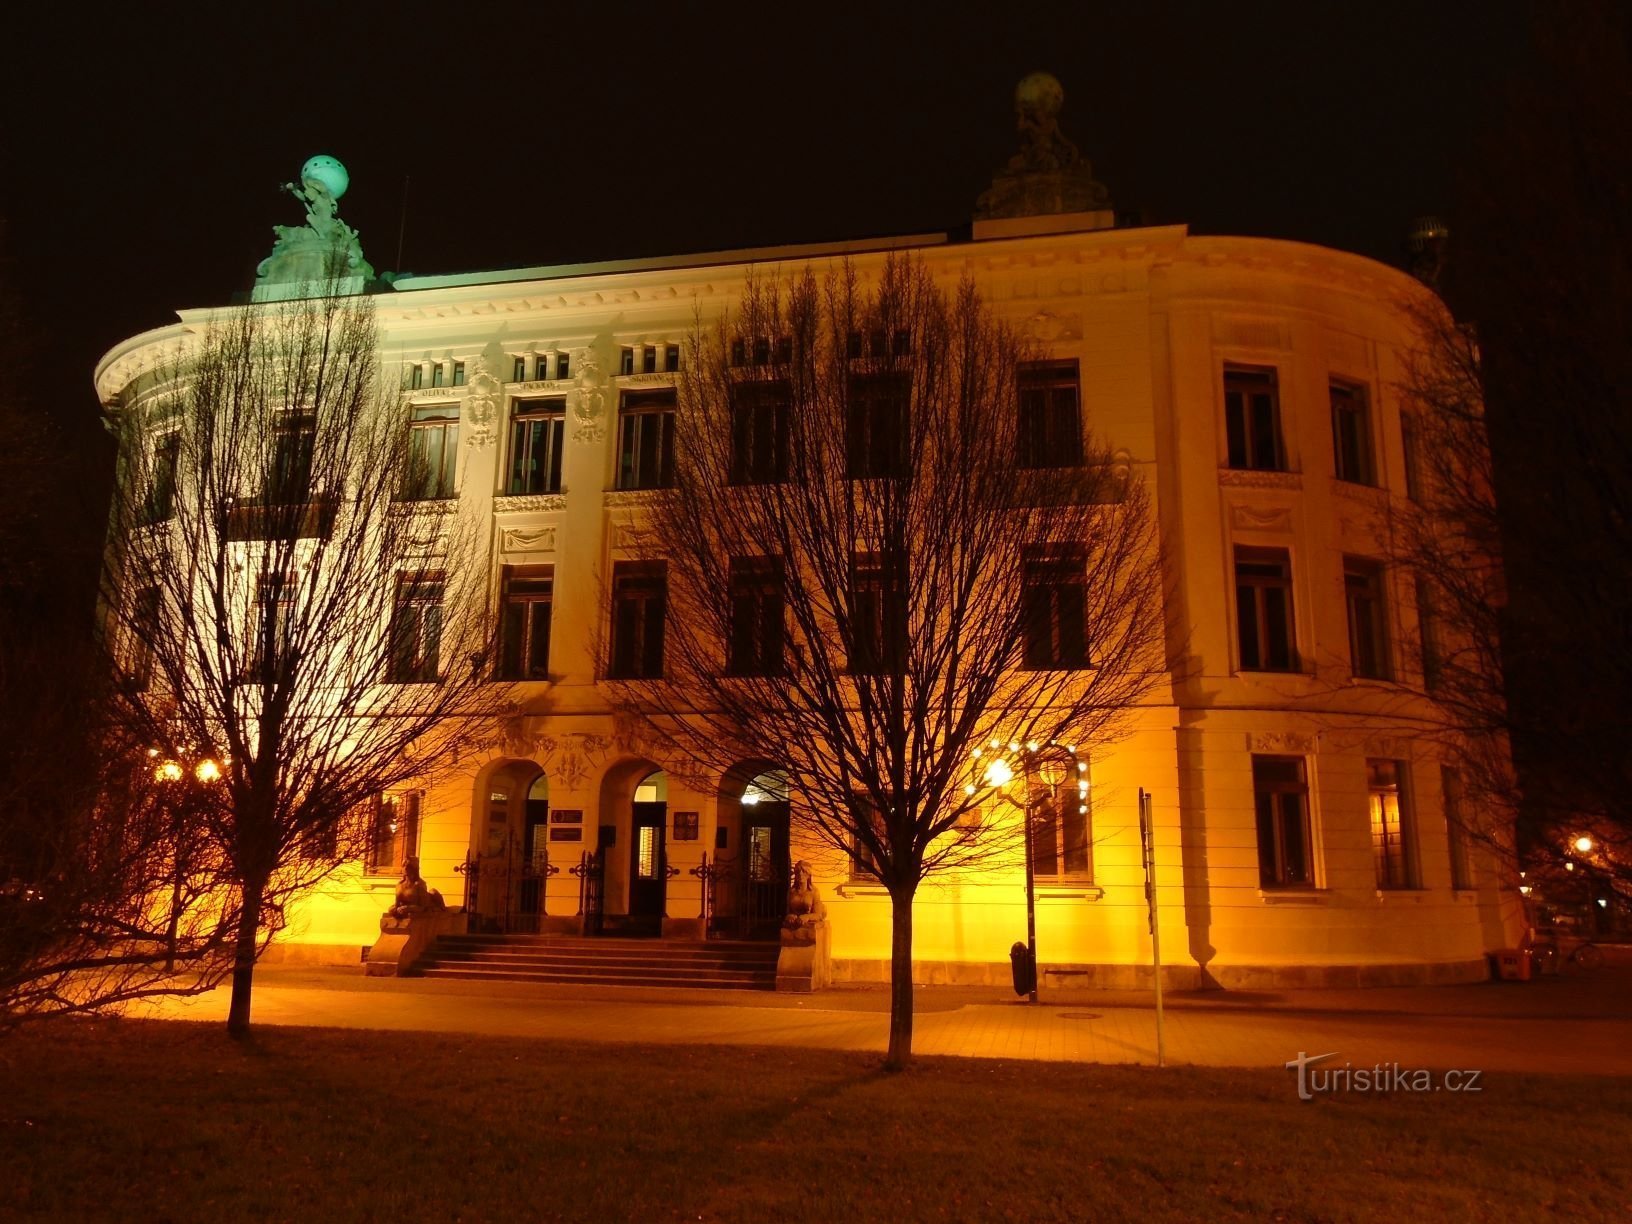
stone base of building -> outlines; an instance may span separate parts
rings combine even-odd
[[[354,968],[362,962],[371,945],[322,943],[284,942],[274,941],[259,958],[259,964],[298,967],[322,967],[345,966]]]
[[[1490,980],[1490,965],[1485,958],[1465,961],[1310,965],[1216,965],[1205,971],[1195,964],[1163,965],[1162,979],[1165,990],[1272,990],[1331,989],[1462,984]],[[1045,965],[1041,966],[1041,989],[1150,990],[1153,986],[1153,971],[1149,965]],[[914,982],[920,985],[1012,986],[1012,970],[1009,963],[922,961],[914,963]],[[833,959],[830,979],[835,983],[888,983],[890,976],[889,960]]]

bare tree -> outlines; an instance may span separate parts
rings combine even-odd
[[[462,743],[483,733],[506,691],[488,683],[485,584],[473,525],[462,520],[450,499],[456,435],[444,424],[435,435],[411,432],[396,386],[381,381],[374,316],[366,298],[329,297],[236,310],[210,324],[120,413],[122,469],[105,599],[127,675],[135,733],[186,790],[184,803],[205,834],[204,858],[188,866],[214,875],[191,901],[232,922],[232,997],[228,1031],[246,1032],[256,956],[283,924],[285,904],[342,864],[365,856],[370,829],[351,815],[391,789],[427,783],[457,762]]]
[[[887,1066],[905,1067],[912,1051],[912,899],[928,875],[976,868],[1015,848],[970,762],[987,741],[1107,743],[1163,668],[1160,564],[1146,490],[1131,465],[1083,430],[1074,391],[1048,386],[1046,365],[1027,366],[1028,346],[992,317],[968,282],[948,294],[920,263],[892,258],[870,286],[849,266],[820,282],[809,270],[790,281],[750,280],[736,315],[694,334],[694,355],[680,381],[672,484],[650,511],[653,552],[666,568],[665,645],[655,647],[647,611],[612,592],[615,612],[604,663],[623,704],[639,711],[672,745],[717,769],[746,757],[779,762],[788,772],[797,827],[833,847],[888,890],[893,908],[891,1033]]]

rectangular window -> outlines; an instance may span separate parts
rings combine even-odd
[[[728,666],[731,674],[742,676],[780,675],[783,670],[783,658],[785,623],[782,561],[773,557],[739,557],[732,559],[730,575],[731,625]]]
[[[436,682],[439,678],[439,656],[442,624],[444,583],[440,573],[399,576],[389,640],[388,681],[394,683]]]
[[[1431,692],[1439,689],[1442,678],[1443,658],[1438,614],[1430,582],[1426,578],[1418,577],[1415,582],[1415,595],[1418,623],[1422,674],[1425,689]]]
[[[903,373],[853,374],[849,381],[847,428],[847,475],[849,479],[898,478],[908,475],[910,378]]]
[[[1032,670],[1062,670],[1087,668],[1089,660],[1086,624],[1086,560],[1081,550],[1032,550],[1024,558],[1021,612],[1024,619],[1023,665]]]
[[[445,365],[441,362],[432,363],[432,388],[440,388],[444,386]]]
[[[1278,393],[1278,371],[1272,367],[1226,366],[1224,373],[1227,451],[1227,466],[1233,469],[1281,471],[1288,470],[1282,437]]]
[[[1404,466],[1404,478],[1407,497],[1414,502],[1421,501],[1422,487],[1421,457],[1417,423],[1413,414],[1403,413],[1401,417],[1401,431]]]
[[[1077,792],[1071,778],[1053,794],[1043,788],[1031,804],[1029,825],[1034,876],[1041,879],[1069,878],[1086,881],[1092,878],[1091,824],[1088,797]]]
[[[666,613],[666,565],[662,562],[619,562],[614,565],[612,598],[611,653],[609,663],[609,679],[661,679],[663,671],[664,625]]]
[[[906,593],[902,566],[888,567],[881,557],[859,553],[852,560],[850,611],[849,671],[856,674],[901,674],[906,662]]]
[[[146,691],[151,685],[153,676],[154,654],[153,644],[160,630],[160,610],[161,590],[156,587],[145,587],[136,592],[132,612],[128,674],[133,688],[137,691]]]
[[[312,461],[315,438],[315,420],[311,414],[298,411],[280,411],[276,415],[272,429],[271,461],[267,474],[266,503],[272,505],[302,505],[309,500]]]
[[[658,372],[658,349],[654,346],[645,346],[643,351],[642,370],[647,373]]]
[[[1388,643],[1384,571],[1375,562],[1349,557],[1344,559],[1344,577],[1351,671],[1356,678],[1387,680],[1393,678]]]
[[[1256,756],[1252,759],[1261,888],[1312,887],[1314,883],[1311,852],[1305,767],[1303,757]]]
[[[423,388],[424,368],[420,363],[414,363],[409,368],[408,382],[410,390],[417,390]]]
[[[1235,572],[1238,626],[1239,668],[1244,671],[1294,671],[1298,665],[1295,641],[1289,556],[1285,550],[1239,547],[1235,551]]]
[[[513,360],[512,382],[521,382],[526,381],[527,358],[524,356],[516,356]]]
[[[1075,467],[1082,463],[1082,446],[1078,363],[1074,360],[1022,363],[1018,372],[1018,463],[1023,468]]]
[[[1472,862],[1470,831],[1467,824],[1460,776],[1454,769],[1442,765],[1441,772],[1443,801],[1447,828],[1451,885],[1454,890],[1473,890],[1476,886]]]
[[[849,878],[853,881],[869,881],[882,882],[878,857],[863,831],[870,833],[874,843],[881,847],[887,845],[887,832],[883,816],[878,807],[868,796],[852,795],[850,802],[852,826],[850,837],[852,852],[849,865]]]
[[[556,355],[556,371],[554,377],[559,380],[570,378],[571,362],[570,353],[561,352]],[[540,377],[544,377],[542,371],[545,358],[541,355],[539,359],[541,368]]]
[[[465,363],[461,361],[455,361],[452,366],[452,385],[455,387],[465,385]]]
[[[506,491],[509,495],[557,493],[561,491],[565,412],[565,397],[517,399],[513,402],[510,462]]]
[[[549,566],[515,566],[505,568],[502,591],[499,658],[499,677],[505,680],[548,680],[548,669],[553,591],[553,568]]]
[[[1365,485],[1375,485],[1375,473],[1369,415],[1365,389],[1356,385],[1333,381],[1329,385],[1336,477],[1347,482]]]
[[[787,382],[779,381],[737,383],[731,388],[732,424],[731,480],[735,484],[775,483],[785,480],[787,474],[789,403]]]
[[[671,387],[660,390],[624,393],[620,402],[618,490],[630,490],[666,488],[673,484],[675,393]]]
[[[154,442],[151,454],[151,465],[147,499],[143,509],[145,523],[156,523],[169,520],[174,514],[176,484],[179,459],[180,433],[173,431],[160,435]]]
[[[680,370],[680,347],[674,344],[666,346],[665,355],[665,368],[672,373]]]
[[[296,580],[283,574],[262,574],[258,580],[254,614],[253,641],[252,682],[266,684],[278,683],[290,660],[291,636]]]
[[[455,496],[454,485],[458,451],[459,409],[455,403],[440,403],[415,406],[411,411],[408,464],[404,473],[401,501],[445,500]]]
[[[368,875],[396,875],[401,873],[408,858],[418,857],[421,796],[417,792],[399,795],[378,796],[371,806],[371,832],[366,868]]]
[[[1412,889],[1417,887],[1410,817],[1403,779],[1407,764],[1398,760],[1367,760],[1368,792],[1373,845],[1378,889]]]
[[[631,375],[635,373],[635,351],[633,347],[625,346],[620,349],[620,358],[619,371],[620,375]]]

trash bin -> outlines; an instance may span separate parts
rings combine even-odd
[[[1010,952],[1014,991],[1018,996],[1030,995],[1036,988],[1036,970],[1034,958],[1026,943],[1017,940],[1012,946]]]

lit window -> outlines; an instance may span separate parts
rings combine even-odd
[[[1246,671],[1291,671],[1297,668],[1289,558],[1285,550],[1238,547],[1235,551],[1235,569],[1238,628],[1239,668]]]
[[[442,623],[443,579],[438,573],[399,577],[389,638],[388,681],[394,683],[436,682],[439,678],[439,657]]]
[[[1023,563],[1022,615],[1024,619],[1023,663],[1026,668],[1037,670],[1083,669],[1089,665],[1086,625],[1086,561],[1080,550],[1031,550]]]
[[[624,393],[620,403],[618,489],[627,490],[665,488],[673,484],[674,448],[675,394],[672,387],[660,390]]]
[[[558,493],[561,489],[565,411],[565,397],[517,399],[513,402],[510,462],[506,491],[511,495]]]
[[[1018,416],[1019,467],[1026,468],[1075,467],[1082,462],[1082,437],[1080,416],[1078,363],[1075,359],[1069,361],[1024,363],[1019,367]]]
[[[1253,756],[1252,761],[1261,887],[1313,887],[1305,769],[1303,757]]]
[[[851,375],[848,387],[847,442],[847,476],[852,479],[899,478],[908,475],[910,379],[903,374],[883,373]]]
[[[1226,366],[1224,373],[1227,453],[1227,467],[1234,469],[1282,471],[1288,467],[1282,437],[1278,393],[1278,373],[1273,367]]]
[[[732,558],[730,574],[731,630],[728,665],[731,674],[743,676],[779,675],[783,670],[784,616],[783,573],[780,558]]]
[[[1344,579],[1352,675],[1358,678],[1386,680],[1392,677],[1388,646],[1386,603],[1384,597],[1384,575],[1381,565],[1355,558],[1345,558]]]
[[[1365,388],[1335,381],[1329,386],[1335,461],[1335,474],[1339,480],[1364,485],[1375,485],[1372,444]]]
[[[609,662],[609,679],[660,679],[663,673],[664,627],[666,612],[666,565],[662,562],[617,562],[613,568],[611,656]]]
[[[553,590],[553,570],[550,566],[527,567],[506,567],[503,584],[499,652],[500,678],[507,680],[536,680],[548,678],[548,668]]]
[[[1417,887],[1413,848],[1410,843],[1412,832],[1409,811],[1402,780],[1406,771],[1404,762],[1390,760],[1367,760],[1369,808],[1378,888],[1383,889],[1411,889]]]
[[[456,405],[445,403],[414,406],[410,421],[408,463],[403,479],[401,500],[412,501],[448,499],[454,497],[454,483],[458,452],[459,411]]]
[[[779,381],[737,383],[731,388],[732,424],[731,480],[735,484],[775,483],[787,479],[789,406],[787,383]]]

